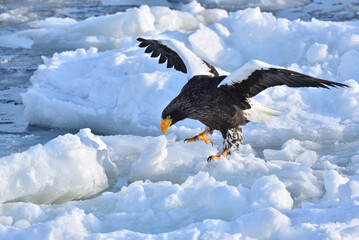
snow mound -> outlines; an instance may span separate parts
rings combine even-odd
[[[72,135],[68,134],[57,138],[49,142],[45,146],[37,145],[32,147],[27,151],[2,158],[0,168],[2,185],[0,191],[1,195],[0,202],[13,201],[29,201],[39,203],[61,202],[78,198],[84,198],[92,196],[106,189],[109,185],[109,179],[116,179],[117,169],[108,157],[107,152],[103,150],[106,145],[102,142],[100,138],[96,137],[87,130],[83,130],[77,135]]]
[[[293,201],[291,197],[289,192],[286,190],[285,185],[281,182],[279,180],[274,174],[270,176],[265,176],[258,179],[253,183],[252,189],[251,193],[252,201],[264,206],[270,206],[274,207],[278,209],[286,210],[290,210],[293,206]]]
[[[34,21],[30,23],[32,29],[4,35],[0,38],[6,44],[11,39],[18,39],[18,46],[14,43],[11,45],[4,45],[1,40],[0,46],[12,47],[42,47],[61,49],[70,49],[95,47],[101,50],[110,49],[121,47],[123,40],[128,38],[135,39],[139,36],[149,33],[156,34],[166,31],[181,30],[186,31],[195,30],[202,24],[209,25],[228,15],[226,11],[221,9],[214,9],[208,10],[203,8],[199,11],[192,11],[195,6],[187,6],[185,11],[173,10],[167,7],[156,6],[152,7],[143,5],[138,8],[131,8],[125,11],[114,14],[89,18],[82,21],[78,21],[70,18],[60,18],[50,17],[43,20]]]
[[[131,47],[124,51],[114,50],[102,53],[97,52],[96,48],[91,48],[87,51],[83,49],[79,49],[73,52],[64,52],[60,54],[56,54],[50,59],[44,58],[45,65],[41,65],[39,69],[31,79],[33,86],[27,93],[23,95],[23,100],[26,105],[25,115],[31,124],[48,125],[55,127],[76,128],[89,127],[97,131],[108,133],[121,133],[152,134],[158,132],[157,123],[160,119],[160,113],[167,103],[167,99],[174,98],[186,81],[186,77],[177,72],[161,71],[163,67],[143,54],[142,49]]]
[[[101,239],[116,238],[141,238],[154,237],[158,239],[197,237],[215,239],[245,237],[260,239],[274,238],[285,239],[317,238],[319,236],[331,237],[333,233],[342,236],[358,236],[355,229],[359,228],[357,201],[359,194],[358,173],[345,180],[336,170],[328,170],[322,178],[318,171],[291,161],[269,160],[265,161],[254,156],[253,150],[248,146],[243,147],[246,153],[234,154],[230,161],[222,158],[219,162],[206,163],[206,156],[216,150],[212,146],[197,142],[189,144],[176,141],[173,137],[144,137],[129,135],[101,136],[93,135],[89,129],[83,129],[77,134],[60,136],[42,146],[38,145],[23,153],[11,155],[0,159],[1,185],[1,194],[0,237],[14,238],[26,235],[28,239],[35,239],[52,237],[91,238]],[[291,142],[292,149],[304,149],[308,142]],[[17,191],[10,191],[16,187]],[[82,201],[75,200],[82,197]],[[50,205],[46,203],[58,203]]]
[[[219,180],[235,186],[242,185],[248,188],[252,188],[252,200],[262,205],[279,209],[290,209],[293,204],[292,197],[298,203],[323,195],[322,184],[315,176],[312,169],[289,161],[269,160],[265,161],[254,156],[253,151],[249,147],[247,155],[243,156],[236,153],[230,161],[225,159],[209,164],[205,161],[206,157],[217,152],[216,147],[197,142],[189,144],[176,141],[174,136],[167,138],[163,136],[155,137],[144,137],[128,135],[106,136],[100,137],[95,135],[88,129],[83,129],[77,135],[68,134],[60,136],[44,145],[37,145],[25,152],[11,155],[1,159],[2,186],[1,187],[1,202],[19,200],[40,203],[59,202],[92,196],[108,188],[119,188],[128,183],[146,179],[154,182],[163,181],[170,181],[174,183],[181,183],[189,180],[194,173],[207,173]],[[213,194],[213,202],[219,201]],[[279,195],[282,200],[276,199],[274,195]],[[218,209],[218,214],[227,212]],[[11,191],[16,186],[19,191]],[[274,194],[272,198],[267,194]],[[269,199],[266,204],[264,199]],[[224,194],[227,190],[223,188]]]

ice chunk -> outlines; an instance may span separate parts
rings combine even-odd
[[[273,208],[265,208],[247,214],[240,217],[233,223],[233,227],[237,229],[237,231],[243,233],[243,235],[253,238],[260,239],[266,239],[275,236],[280,228],[288,227],[291,223],[290,219],[286,216],[277,210]]]
[[[93,195],[105,189],[109,186],[109,179],[115,179],[117,172],[107,153],[107,149],[101,149],[102,141],[89,132],[83,131],[76,135],[68,134],[57,138],[44,145],[38,145],[31,148],[26,152],[14,154],[0,159],[1,184],[0,191],[0,202],[15,200],[29,201],[39,203],[60,202],[77,198],[88,197]],[[108,173],[109,177],[105,174]]]
[[[358,50],[352,49],[350,50],[349,50],[341,56],[340,60],[340,64],[338,69],[339,71],[340,77],[342,77],[344,79],[357,79],[357,77],[359,73],[359,69],[357,69],[355,63],[359,61],[359,54]]]
[[[324,183],[326,191],[324,198],[328,199],[332,199],[334,200],[338,198],[339,196],[338,188],[343,184],[347,183],[348,181],[348,179],[340,175],[337,171],[333,170],[328,170],[330,171],[325,172],[324,177]]]
[[[344,200],[349,200],[355,198],[359,196],[359,174],[355,174],[357,175],[352,176],[347,183],[344,184],[339,186],[339,190],[340,198]],[[341,179],[341,182],[346,182],[346,180],[345,179]]]
[[[307,60],[311,63],[321,62],[325,60],[328,54],[328,45],[326,44],[320,44],[316,42],[309,47],[309,48],[306,53]]]
[[[288,140],[285,144],[284,143],[281,150],[277,150],[267,149],[264,150],[263,153],[266,159],[276,160],[293,161],[301,163],[310,167],[314,164],[317,159],[317,155],[315,151],[309,150],[307,149],[315,149],[319,147],[317,143],[309,141],[306,141],[302,142],[294,139],[290,139],[292,140]]]
[[[213,31],[207,27],[201,25],[200,28],[190,35],[188,39],[191,44],[192,48],[200,57],[205,58],[206,61],[213,62],[217,60],[218,58],[222,58],[222,56],[225,52],[224,46],[216,32]]]
[[[143,177],[148,178],[149,176],[163,172],[165,169],[163,165],[163,162],[167,155],[167,150],[166,146],[167,142],[166,137],[163,136],[156,138],[156,140],[147,145],[139,158],[136,162],[132,164],[131,169],[131,178],[135,179]]]
[[[293,200],[290,195],[290,194],[286,189],[285,185],[274,175],[264,176],[256,180],[253,184],[251,190],[251,195],[252,201],[256,202],[263,206],[275,208],[281,210],[290,210],[293,205]]]

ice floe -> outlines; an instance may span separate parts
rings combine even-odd
[[[196,3],[183,6],[182,11],[165,7],[143,6],[115,14],[90,18],[80,21],[67,18],[50,18],[32,23],[32,29],[0,36],[13,46],[35,47],[52,45],[65,51],[43,58],[44,62],[31,78],[31,85],[23,95],[24,113],[31,124],[69,129],[82,129],[78,133],[59,136],[45,144],[34,146],[22,153],[16,153],[0,158],[0,238],[55,239],[247,239],[359,239],[359,138],[359,72],[357,65],[359,58],[359,26],[357,22],[292,21],[275,17],[256,8],[229,13],[216,9],[209,10]],[[241,151],[215,162],[206,163],[207,157],[221,150],[221,136],[217,132],[212,136],[213,146],[202,142],[184,143],[183,139],[199,133],[204,126],[195,121],[185,121],[170,128],[168,135],[160,135],[159,124],[161,112],[171,99],[177,95],[187,80],[186,75],[159,64],[144,53],[135,40],[137,36],[178,40],[226,74],[255,59],[315,76],[348,84],[351,88],[334,90],[277,88],[268,89],[256,97],[256,101],[279,110],[281,115],[264,124],[247,124],[244,128],[244,145]]]

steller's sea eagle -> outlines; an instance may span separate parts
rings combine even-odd
[[[257,60],[251,61],[227,76],[220,76],[214,67],[197,56],[182,43],[175,40],[151,40],[138,37],[139,47],[146,47],[145,52],[151,53],[151,57],[159,57],[159,64],[163,63],[167,61],[167,68],[173,68],[188,75],[188,81],[182,89],[178,96],[171,101],[162,112],[162,118],[160,126],[163,133],[166,133],[169,127],[177,122],[187,118],[198,120],[203,123],[206,127],[205,131],[194,137],[184,140],[187,142],[202,140],[208,144],[210,140],[206,138],[207,134],[212,134],[214,130],[218,130],[222,133],[223,139],[223,150],[221,154],[208,157],[207,161],[218,160],[221,156],[225,157],[241,147],[243,142],[242,131],[241,126],[249,122],[261,122],[268,121],[273,116],[278,116],[278,111],[262,105],[251,98],[267,88],[280,85],[285,85],[291,87],[316,87],[329,89],[329,87],[348,87],[347,85],[317,78],[279,67],[268,64]]]

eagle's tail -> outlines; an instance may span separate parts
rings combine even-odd
[[[250,109],[247,109],[243,111],[245,116],[250,122],[261,123],[270,121],[272,116],[278,116],[280,115],[279,111],[273,108],[262,105],[262,104],[251,99],[250,101],[249,99],[249,103],[251,107]]]

